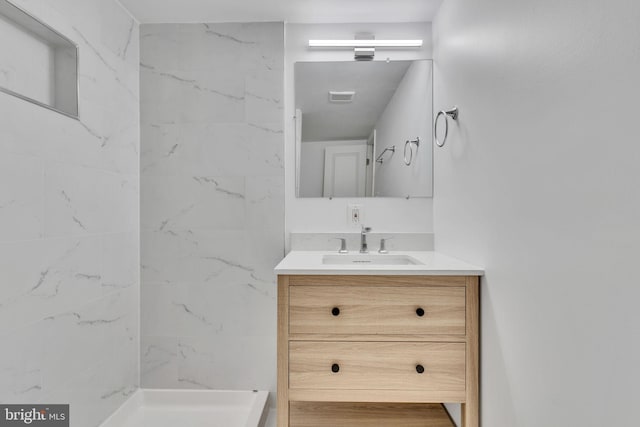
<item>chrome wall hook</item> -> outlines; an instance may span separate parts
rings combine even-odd
[[[446,110],[442,110],[437,113],[434,125],[434,136],[435,142],[438,147],[442,147],[445,145],[448,135],[449,125],[448,118],[451,117],[455,121],[457,121],[459,114],[458,108],[454,106],[452,109]],[[438,125],[438,120],[440,116],[444,116],[445,120],[445,134],[441,143],[438,139],[437,133]]]

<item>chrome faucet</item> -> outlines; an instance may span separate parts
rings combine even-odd
[[[336,240],[340,240],[341,244],[340,248],[338,251],[338,253],[343,254],[349,253],[348,252],[346,245],[346,239],[344,238],[335,238]]]
[[[360,253],[368,253],[368,247],[366,239],[366,234],[370,232],[372,230],[371,227],[368,227],[362,226],[361,235],[361,242]]]

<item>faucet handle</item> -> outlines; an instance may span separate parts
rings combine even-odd
[[[387,254],[388,252],[388,250],[386,248],[386,241],[391,239],[393,238],[381,238],[380,241],[380,247],[378,251],[379,253],[383,254]]]
[[[370,227],[365,227],[363,224],[362,226],[362,233],[368,233],[372,231],[372,228]]]
[[[338,249],[338,253],[343,253],[341,254],[348,253],[348,251],[346,245],[346,238],[334,238],[335,240],[339,240],[341,241],[341,245],[339,251]]]

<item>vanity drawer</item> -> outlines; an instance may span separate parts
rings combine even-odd
[[[354,390],[354,397],[358,395],[358,390],[397,390],[435,392],[465,392],[465,343],[401,342],[338,342],[290,341],[289,346],[289,389],[342,390]]]
[[[465,335],[465,287],[411,286],[359,286],[305,285],[290,287],[289,304],[289,333],[294,334],[301,334],[412,335],[444,334],[453,335]]]

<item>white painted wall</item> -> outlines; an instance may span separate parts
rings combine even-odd
[[[410,66],[384,111],[376,123],[376,159],[386,147],[396,146],[394,154],[386,153],[382,164],[376,162],[375,183],[375,196],[408,195],[415,197],[432,196],[432,110],[432,61],[417,61]],[[413,154],[410,166],[406,165],[404,159],[405,141],[419,138],[420,142],[419,148],[412,144]],[[411,157],[409,147],[406,156]]]
[[[509,0],[445,0],[434,24],[436,109],[459,105],[460,121],[453,127],[446,147],[435,151],[435,210],[436,250],[486,266],[486,277],[482,282],[482,425],[487,427],[628,426],[639,424],[634,409],[640,399],[640,318],[637,267],[640,256],[640,148],[638,130],[640,87],[640,3],[634,0],[580,0],[520,2]]]
[[[384,60],[388,57],[397,60],[430,59],[432,55],[431,44],[431,23],[405,23],[401,24],[290,24],[286,25],[285,76],[285,176],[286,220],[285,229],[288,243],[289,232],[316,232],[331,231],[340,232],[355,231],[347,224],[347,204],[356,202],[364,206],[364,221],[376,231],[417,232],[432,232],[432,199],[368,198],[312,199],[295,197],[295,166],[294,79],[294,62],[299,61],[353,61],[353,51],[348,49],[342,50],[308,50],[308,39],[341,38],[353,38],[356,32],[373,32],[378,39],[407,39],[420,38],[424,40],[423,49],[378,51],[376,60]]]
[[[352,140],[350,141],[311,141],[302,143],[300,163],[300,186],[299,193],[301,197],[322,197],[323,192],[324,174],[325,152],[325,148],[346,145],[366,145],[367,140]]]

